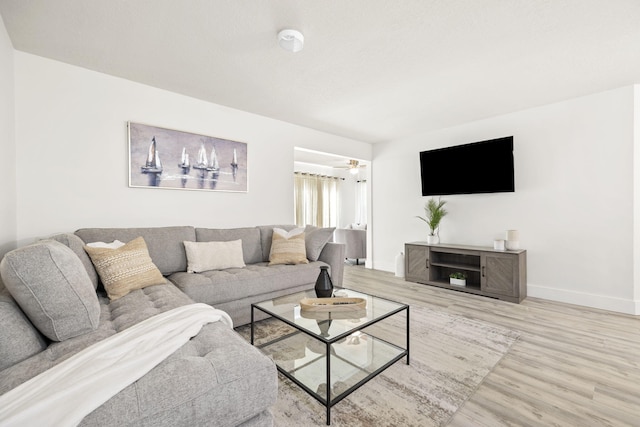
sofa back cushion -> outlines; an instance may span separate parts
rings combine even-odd
[[[195,228],[197,242],[210,242],[214,241],[221,242],[226,242],[238,240],[242,240],[242,247],[243,257],[245,264],[255,264],[263,261],[262,249],[260,239],[260,230],[255,227],[248,227],[244,228],[219,229],[201,228]]]
[[[68,233],[62,233],[50,237],[49,239],[55,240],[66,245],[68,247],[76,254],[81,261],[90,278],[95,289],[98,289],[99,279],[98,275],[90,258],[84,249],[85,242],[79,237],[74,234]]]
[[[8,252],[0,263],[0,273],[6,287],[23,311],[39,331],[50,339],[56,341],[62,341],[95,330],[99,324],[100,308],[96,292],[82,263],[70,248],[54,240],[45,240]]]
[[[152,260],[164,276],[177,272],[184,272],[187,268],[187,261],[183,241],[196,241],[195,227],[187,226],[170,227],[128,228],[90,228],[80,229],[75,232],[85,243],[98,242],[110,242],[117,240],[127,243],[138,237],[143,237]]]
[[[35,328],[22,311],[6,289],[3,289],[0,293],[0,323],[1,327],[0,334],[0,371],[1,371],[38,353],[46,349],[47,345],[46,341],[39,331]]]

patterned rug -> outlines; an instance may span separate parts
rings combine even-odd
[[[331,426],[445,426],[455,413],[474,392],[486,376],[509,350],[519,337],[518,333],[498,326],[417,306],[410,306],[410,365],[406,365],[406,358],[400,360],[331,408]],[[284,376],[280,375],[278,403],[272,408],[276,427],[326,426],[326,408]],[[374,335],[384,338],[404,337],[404,326],[407,322],[403,314],[386,319],[376,330]],[[256,330],[256,343],[270,336],[284,332],[287,326],[268,318]],[[251,326],[247,325],[235,329],[248,340]]]

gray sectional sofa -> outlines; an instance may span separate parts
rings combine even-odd
[[[322,265],[329,265],[335,286],[342,285],[344,245],[326,241],[332,230],[308,227],[306,231],[306,248],[310,263],[295,265],[268,265],[273,225],[232,229],[210,229],[179,226],[151,228],[88,228],[60,235],[11,252],[5,256],[0,271],[13,283],[21,269],[49,275],[56,282],[82,281],[67,293],[56,293],[46,304],[56,304],[56,298],[69,298],[68,309],[72,313],[74,304],[79,307],[77,319],[66,318],[44,333],[35,326],[43,324],[41,320],[34,321],[33,312],[25,310],[8,291],[16,287],[0,288],[0,396],[84,349],[159,313],[195,302],[209,304],[228,313],[237,327],[249,322],[251,303],[313,287]],[[277,372],[274,363],[221,321],[204,325],[198,334],[150,371],[82,419],[81,425],[192,426],[205,425],[228,426],[272,426],[272,417],[269,410],[277,398]],[[130,241],[143,236],[153,262],[167,279],[165,283],[135,290],[118,299],[110,300],[101,288],[99,277],[83,245],[92,242]],[[241,239],[245,267],[188,274],[184,242],[229,241]],[[77,305],[83,299],[96,298],[97,302]],[[88,286],[94,297],[82,296]],[[45,321],[50,322],[56,315],[45,314]],[[294,225],[275,226],[289,231]],[[83,330],[73,322],[85,323]],[[41,254],[58,253],[56,257]]]

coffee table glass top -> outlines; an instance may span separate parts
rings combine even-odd
[[[366,309],[336,310],[330,312],[302,310],[299,302],[304,298],[315,298],[315,290],[302,292],[252,304],[252,321],[251,342],[274,360],[279,371],[324,405],[327,412],[327,424],[330,424],[331,407],[399,360],[406,357],[406,363],[409,364],[409,306],[404,304],[347,289],[341,289],[348,297],[366,299]],[[272,315],[276,321],[264,325],[260,322],[254,323],[254,309]],[[256,329],[264,328],[258,341],[254,343],[254,333]]]
[[[312,311],[301,310],[300,301],[304,298],[316,298],[314,290],[287,295],[255,304],[255,306],[287,323],[316,336],[319,340],[332,342],[343,337],[352,331],[360,329],[365,325],[404,309],[407,305],[382,298],[347,289],[338,289],[346,293],[346,297],[354,297],[366,299],[366,309],[362,310],[336,311],[332,312]],[[331,327],[327,329],[325,320],[331,320]]]

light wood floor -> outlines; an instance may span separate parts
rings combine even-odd
[[[382,296],[412,305],[420,305],[495,324],[520,332],[520,339],[487,377],[474,394],[456,414],[449,426],[586,426],[640,426],[640,317],[528,297],[520,305],[464,293],[404,281],[390,273],[345,265],[344,287]]]

